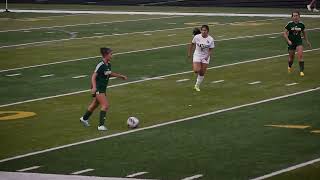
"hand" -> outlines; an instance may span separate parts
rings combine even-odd
[[[91,94],[95,94],[97,89],[96,88],[92,88],[91,90]]]
[[[210,56],[208,56],[203,59],[207,61],[208,61],[209,57]]]
[[[288,41],[288,45],[292,45],[292,43],[289,39]]]
[[[124,76],[120,77],[124,80],[127,80],[128,79],[127,76],[122,75]]]

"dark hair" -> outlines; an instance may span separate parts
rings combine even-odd
[[[103,47],[104,48],[100,48],[100,52],[103,57],[108,54],[112,52],[112,49],[111,48],[107,48]]]
[[[192,33],[194,36],[200,34],[201,34],[201,32],[199,28],[194,28]]]
[[[209,31],[209,26],[207,25],[203,25],[201,26],[201,30],[204,28],[206,28],[207,31]]]
[[[299,10],[293,10],[291,16],[292,14],[291,18],[292,16],[293,18],[293,14],[296,13],[300,16],[300,14]]]

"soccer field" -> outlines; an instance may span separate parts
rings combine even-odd
[[[0,156],[0,171],[25,172],[68,175],[60,178],[72,178],[71,173],[84,177],[91,176],[122,178],[152,179],[170,180],[189,179],[252,179],[312,160],[319,161],[320,115],[320,17],[302,18],[312,45],[312,49],[305,47],[304,57],[305,63],[305,77],[299,77],[299,67],[296,59],[293,73],[287,73],[287,46],[281,34],[290,17],[200,16],[167,15],[85,14],[21,13],[2,13],[0,17],[0,96],[0,137],[1,141]],[[111,105],[107,115],[108,132],[97,132],[98,110],[90,119],[91,127],[85,128],[78,122],[91,99],[90,92],[90,79],[95,66],[100,60],[99,47],[111,47],[115,53],[112,62],[113,71],[128,75],[128,81],[112,79],[106,92]],[[209,68],[199,93],[193,90],[196,77],[191,70],[191,61],[187,57],[187,46],[191,41],[193,28],[209,23],[210,34],[215,38],[216,44]],[[314,164],[265,178],[276,179],[320,179],[319,162]],[[126,121],[129,116],[134,116],[140,119],[139,128],[132,130],[127,128]],[[205,12],[230,12],[233,8],[204,8]],[[270,14],[289,13],[283,9],[262,9],[263,13]],[[164,12],[164,8],[148,6],[147,11]],[[199,8],[176,9],[182,12],[199,12]],[[238,12],[260,13],[252,9],[238,8]],[[131,7],[116,7],[112,10],[142,10]],[[16,8],[27,9],[31,7],[17,4]],[[92,8],[92,6],[80,6],[78,8]],[[5,172],[0,172],[0,176],[6,177]]]

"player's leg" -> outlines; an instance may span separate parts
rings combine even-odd
[[[98,106],[98,102],[95,97],[94,97],[87,110],[81,118],[80,119],[80,123],[81,121],[84,125],[85,126],[90,126],[89,122],[88,121],[93,112],[96,108]]]
[[[99,122],[98,130],[107,130],[105,126],[104,126],[106,118],[106,114],[109,108],[109,104],[105,93],[100,93],[96,95],[96,98],[99,103],[101,107]]]
[[[304,46],[300,45],[298,46],[297,47],[297,57],[299,62],[300,72],[300,76],[304,76],[304,67],[303,52],[303,47]]]
[[[307,9],[310,11],[312,11],[312,5],[315,9],[315,4],[316,0],[312,0],[310,3],[310,4],[307,5]]]
[[[194,88],[196,91],[200,91],[199,86],[202,80],[203,79],[199,78],[201,70],[201,62],[198,62],[194,60],[193,65],[193,71],[196,73],[197,77],[197,78]]]
[[[199,88],[204,79],[204,76],[207,70],[208,64],[204,63],[201,63],[201,68],[199,73],[198,74],[196,85],[198,88]]]
[[[292,72],[292,67],[294,60],[296,50],[296,46],[294,45],[289,45],[288,48],[288,71],[289,73]]]

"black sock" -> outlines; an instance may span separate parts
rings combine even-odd
[[[293,61],[288,61],[288,65],[291,69],[293,62]]]
[[[106,117],[106,111],[102,111],[101,109],[100,114],[100,120],[99,118],[100,122],[99,120],[99,126],[100,126],[104,125]]]
[[[92,111],[91,113],[88,109],[83,116],[84,121],[85,120],[88,120],[92,113]]]
[[[300,61],[299,64],[300,68],[300,72],[303,72],[304,70],[304,61]]]

